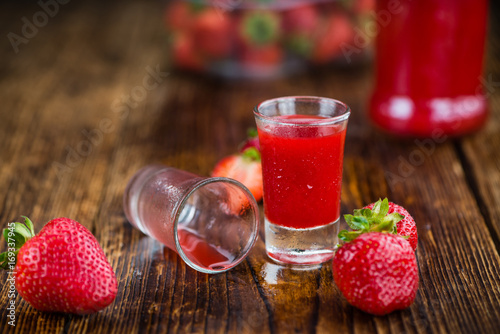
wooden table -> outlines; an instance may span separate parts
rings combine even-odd
[[[161,1],[121,1],[117,2],[73,1],[63,5],[34,36],[19,44],[17,54],[6,37],[8,32],[21,33],[23,16],[31,19],[41,7],[10,1],[0,12],[1,44],[0,55],[0,220],[2,225],[28,214],[39,229],[51,218],[68,215],[88,227],[100,242],[119,280],[119,290],[115,301],[103,311],[86,317],[38,312],[17,296],[15,329],[7,324],[8,284],[0,288],[0,332],[24,333],[250,332],[387,333],[500,333],[500,75],[498,11],[493,11],[488,63],[484,78],[490,99],[491,119],[483,130],[465,138],[426,142],[426,150],[418,140],[399,140],[381,134],[370,125],[365,114],[373,72],[370,66],[350,70],[330,69],[267,82],[230,82],[175,73],[169,70],[161,12]],[[235,150],[248,128],[254,126],[252,107],[266,98],[296,94],[336,97],[352,107],[345,152],[342,214],[384,196],[404,205],[416,219],[419,233],[418,258],[420,285],[416,299],[410,308],[377,318],[349,306],[333,282],[330,262],[315,270],[296,271],[273,263],[266,257],[262,235],[248,258],[233,270],[219,275],[200,274],[185,265],[176,254],[130,226],[122,211],[122,195],[127,181],[140,167],[157,161],[207,176],[217,160]],[[144,81],[153,77],[158,84],[145,89]],[[2,283],[9,277],[4,271],[0,276]]]

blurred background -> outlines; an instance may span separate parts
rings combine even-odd
[[[488,23],[496,24],[495,4],[487,1],[464,1],[342,0],[285,1],[281,0],[201,0],[125,1],[119,5],[89,1],[48,0],[4,3],[0,21],[4,34],[1,70],[4,78],[22,73],[31,78],[68,66],[68,74],[60,84],[67,90],[89,89],[118,75],[141,77],[148,66],[161,68],[162,79],[174,75],[197,83],[206,82],[233,85],[244,83],[253,90],[275,82],[292,85],[305,75],[328,76],[337,82],[350,81],[358,75],[367,75],[366,86],[357,83],[352,89],[365,91],[363,110],[377,127],[401,136],[432,136],[432,130],[438,128],[451,135],[467,134],[481,128],[486,121],[487,109],[485,96],[489,87],[484,87],[486,51],[495,52],[486,43]],[[129,107],[147,99],[144,88],[136,89],[134,101],[126,101]],[[115,111],[123,107],[109,94]],[[306,94],[298,86],[288,94]],[[164,94],[169,94],[165,88],[170,80],[161,81]],[[78,70],[86,76],[70,74]],[[318,95],[321,91],[311,91],[307,94]],[[336,99],[350,98],[337,94]],[[126,67],[119,67],[118,63],[127,63]]]
[[[26,177],[34,180],[37,176],[69,182],[79,175],[85,180],[84,164],[103,169],[106,158],[110,163],[121,153],[129,166],[118,166],[126,176],[146,163],[158,161],[207,175],[217,160],[233,151],[246,136],[246,129],[255,127],[251,108],[265,99],[290,95],[320,95],[338,99],[350,105],[353,112],[348,129],[346,156],[357,158],[367,150],[366,144],[374,138],[383,138],[379,145],[389,143],[394,138],[403,137],[409,145],[400,149],[412,151],[415,137],[426,137],[436,145],[452,137],[486,129],[482,134],[495,135],[497,124],[498,108],[488,108],[488,100],[498,90],[498,4],[484,1],[407,1],[389,0],[295,1],[268,0],[160,1],[108,1],[49,0],[5,2],[0,13],[0,26],[3,33],[0,69],[0,93],[3,101],[0,116],[0,139],[4,172],[14,173],[16,159],[23,158],[24,168],[31,168]],[[29,185],[19,182],[22,189]]]
[[[373,55],[373,40],[377,32],[375,0],[329,1],[243,1],[220,0],[216,1],[172,1],[167,4],[164,17],[165,25],[170,36],[172,62],[176,67],[197,72],[210,73],[224,77],[240,79],[246,78],[271,79],[280,76],[287,76],[306,71],[311,68],[335,63],[340,67],[347,67],[369,62]],[[391,20],[387,15],[384,20]]]
[[[16,156],[16,149],[24,152],[26,161],[59,178],[69,175],[88,159],[115,155],[117,146],[136,147],[142,163],[156,159],[206,175],[217,159],[231,152],[246,136],[245,130],[254,126],[252,107],[265,99],[289,95],[321,95],[342,100],[351,106],[353,113],[348,130],[348,140],[363,140],[385,133],[408,138],[427,137],[438,143],[444,138],[470,133],[485,128],[488,117],[488,99],[498,88],[498,40],[498,4],[482,1],[399,1],[395,0],[275,1],[216,0],[212,1],[107,1],[49,0],[5,2],[0,13],[0,26],[3,33],[0,69],[0,92],[3,101],[0,128],[4,142],[15,133],[28,135],[41,145],[34,155],[33,143],[21,136],[5,147],[4,159]],[[489,118],[497,118],[495,110]]]

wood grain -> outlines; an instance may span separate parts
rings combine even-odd
[[[100,242],[119,280],[117,299],[104,311],[85,317],[38,312],[17,296],[16,328],[7,325],[7,283],[0,288],[0,331],[6,333],[182,333],[190,332],[229,333],[496,333],[500,327],[500,192],[500,136],[500,91],[490,92],[491,119],[485,129],[465,138],[434,140],[422,149],[422,141],[394,139],[374,129],[366,119],[366,102],[371,90],[372,69],[369,65],[349,71],[333,68],[266,82],[237,82],[187,75],[170,70],[160,13],[161,1],[119,2],[73,1],[61,7],[59,13],[15,54],[7,39],[2,39],[0,73],[0,220],[4,225],[24,214],[32,217],[38,231],[46,221],[58,216],[71,216],[89,228]],[[347,134],[342,202],[343,214],[384,196],[407,207],[417,221],[419,234],[418,259],[420,285],[416,301],[410,308],[382,317],[374,317],[349,306],[333,282],[330,262],[312,270],[297,270],[271,262],[266,256],[262,236],[248,258],[235,269],[219,275],[205,275],[189,269],[175,253],[131,227],[122,211],[122,195],[127,181],[140,167],[157,161],[206,176],[219,158],[233,152],[253,124],[252,107],[270,97],[301,94],[335,97],[348,103],[353,111]],[[0,13],[0,27],[3,32],[20,31],[23,17],[37,12],[37,4],[8,4]],[[498,77],[500,63],[496,56],[500,35],[493,24],[487,73]],[[152,68],[164,73],[157,87],[138,97],[137,93]],[[8,273],[0,273],[0,281],[6,281]]]

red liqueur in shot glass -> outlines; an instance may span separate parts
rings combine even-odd
[[[350,113],[349,107],[340,101],[318,97],[284,97],[263,102],[254,108],[254,112],[259,135],[263,172],[266,249],[268,256],[278,262],[303,265],[319,264],[332,258],[337,239],[339,224],[344,145],[347,123]]]

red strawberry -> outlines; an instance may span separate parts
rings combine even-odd
[[[204,69],[204,61],[202,57],[196,52],[194,42],[189,34],[178,34],[175,38],[173,44],[172,53],[173,63],[180,68],[188,70],[196,71],[200,71]]]
[[[189,29],[192,19],[193,14],[192,14],[189,2],[185,1],[173,1],[166,7],[164,16],[166,27],[173,31],[184,31]]]
[[[349,241],[366,232],[373,232],[388,231],[394,234],[398,234],[407,240],[415,251],[416,250],[418,239],[416,224],[414,220],[408,212],[402,207],[387,200],[387,198],[371,204],[360,210],[354,210],[354,215],[344,215],[346,222],[354,231],[349,232],[345,231],[340,232],[346,234],[341,237],[343,241]]]
[[[255,148],[251,147],[239,154],[235,154],[224,158],[217,163],[211,174],[212,177],[225,177],[234,179],[240,182],[248,188],[258,203],[262,198],[263,192],[262,169],[260,156],[260,152]]]
[[[414,250],[416,250],[418,242],[418,236],[417,231],[416,224],[413,218],[406,209],[401,206],[391,202],[388,202],[388,214],[391,214],[395,212],[401,214],[404,218],[396,223],[397,230],[397,234],[401,236],[407,237],[408,242],[409,242]],[[373,203],[365,207],[365,209],[372,209],[377,203]]]
[[[312,34],[315,30],[318,24],[319,18],[318,12],[315,5],[305,5],[303,6],[298,6],[288,10],[284,11],[283,16],[283,24],[284,30],[290,33]]]
[[[243,152],[244,151],[248,148],[253,147],[257,149],[260,153],[260,144],[257,130],[254,128],[252,128],[248,130],[247,134],[247,138],[240,146],[239,152]]]
[[[348,15],[335,13],[329,17],[324,28],[320,32],[318,35],[313,53],[313,60],[317,63],[322,64],[332,60],[334,58],[342,51],[341,46],[345,43],[351,43],[354,36],[354,31]]]
[[[23,299],[35,308],[41,311],[86,314],[96,312],[106,307],[114,300],[117,293],[117,281],[112,268],[108,262],[104,253],[97,241],[87,228],[75,221],[67,218],[58,218],[50,221],[42,229],[38,235],[34,236],[33,225],[29,219],[25,217],[25,225],[16,222],[13,228],[4,229],[4,235],[8,243],[15,239],[16,248],[20,247],[15,268],[15,282],[17,290]],[[1,266],[5,268],[8,264],[4,262]]]
[[[376,4],[376,0],[356,0],[353,6],[354,11],[357,13],[364,14],[375,10]]]
[[[259,47],[255,47],[243,48],[240,58],[242,64],[250,69],[257,67],[270,67],[278,65],[282,61],[283,57],[283,50],[279,45],[274,44]]]
[[[350,304],[366,312],[376,315],[384,315],[394,311],[407,308],[413,303],[418,287],[418,269],[415,254],[409,243],[399,236],[390,233],[370,232],[361,235],[339,248],[336,253],[333,260],[333,274],[334,280],[339,289]]]
[[[222,11],[212,8],[203,11],[197,16],[193,25],[193,34],[196,47],[203,53],[209,56],[217,58],[222,58],[226,56],[230,53],[233,44],[232,37],[232,26],[229,15]]]

